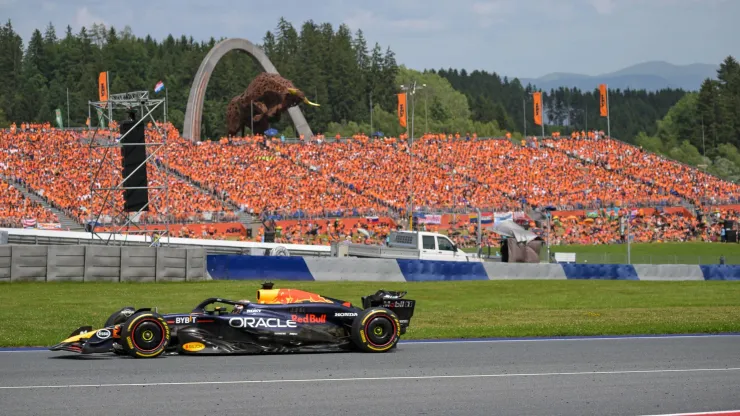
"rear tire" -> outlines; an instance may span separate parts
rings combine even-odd
[[[161,315],[150,311],[142,311],[132,316],[122,325],[121,336],[121,343],[123,350],[131,356],[137,358],[154,358],[164,353],[171,338],[170,329],[168,325]]]
[[[400,339],[400,323],[395,313],[388,309],[382,308],[369,308],[360,313],[353,322],[350,335],[352,341],[362,352],[386,352],[393,349]]]

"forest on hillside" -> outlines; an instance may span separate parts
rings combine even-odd
[[[734,57],[729,56],[720,65],[716,79],[706,79],[699,91],[687,94],[678,101],[656,125],[656,131],[653,135],[641,131],[635,139],[635,143],[651,151],[663,154],[669,157],[700,168],[716,175],[736,182],[740,182],[740,112],[740,65]]]
[[[266,33],[259,43],[279,71],[322,107],[303,110],[313,131],[329,135],[380,132],[393,136],[403,132],[396,119],[396,95],[402,86],[416,81],[418,88],[414,98],[415,136],[425,131],[472,133],[487,136],[511,132],[515,135],[540,135],[540,127],[533,124],[531,94],[538,86],[521,84],[518,79],[508,79],[493,72],[446,69],[411,70],[398,63],[390,46],[370,45],[361,30],[354,33],[345,25],[307,21],[298,27],[281,18],[275,29]],[[201,61],[218,40],[198,41],[184,35],[157,40],[134,35],[129,27],[118,29],[97,24],[74,33],[69,26],[61,34],[50,24],[24,41],[8,20],[0,30],[0,127],[24,121],[37,122],[54,120],[54,109],[61,109],[65,126],[83,127],[88,115],[88,100],[97,100],[97,74],[109,70],[111,93],[153,89],[157,81],[163,81],[167,90],[169,119],[181,130],[191,84]],[[671,89],[654,92],[639,90],[609,90],[612,136],[702,167],[726,177],[740,178],[740,76],[736,60],[729,56],[720,68],[717,79],[707,80],[697,94]],[[218,138],[225,134],[225,108],[230,99],[244,90],[260,69],[246,53],[233,52],[223,57],[211,77],[206,94],[201,137]],[[589,91],[563,88],[543,92],[545,132],[596,129],[607,131],[606,119],[598,114],[598,84]],[[275,127],[288,137],[294,134],[287,116]],[[68,96],[70,120],[66,121]]]
[[[402,132],[395,119],[395,95],[402,85],[416,80],[418,85],[427,84],[416,93],[415,131],[476,132],[480,135],[500,134],[505,131],[524,133],[525,110],[528,134],[540,134],[532,122],[529,94],[537,87],[502,78],[495,73],[451,69],[420,71],[410,70],[397,63],[393,51],[376,43],[369,45],[362,32],[351,33],[345,24],[335,29],[330,23],[305,22],[298,28],[281,18],[275,29],[266,33],[260,44],[279,71],[321,106],[303,111],[314,131],[328,134],[382,131],[388,135]],[[0,75],[5,80],[0,87],[0,125],[10,122],[54,120],[54,110],[60,107],[66,121],[67,93],[69,89],[70,125],[83,126],[88,115],[87,100],[95,100],[97,73],[108,70],[111,77],[110,91],[116,93],[146,89],[151,91],[160,79],[168,90],[170,120],[181,128],[191,83],[200,62],[217,40],[198,42],[185,36],[157,41],[148,36],[136,37],[127,26],[122,30],[95,25],[75,33],[68,26],[61,37],[50,23],[43,31],[37,29],[26,43],[13,29],[9,20],[0,30]],[[661,118],[684,95],[684,91],[668,90],[656,92],[612,90],[612,135],[629,139],[641,131],[656,133],[655,120]],[[208,85],[203,122],[203,137],[217,138],[224,134],[225,107],[230,98],[242,92],[259,69],[245,53],[230,53],[220,61]],[[544,92],[544,106],[548,131],[594,128],[605,129],[607,124],[597,114],[596,84],[593,91],[561,90]],[[286,119],[277,128],[288,135],[292,129]]]

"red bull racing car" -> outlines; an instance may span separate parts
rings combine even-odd
[[[49,349],[53,351],[67,351],[85,354],[98,353],[113,353],[141,358],[153,358],[164,354],[244,354],[315,351],[343,351],[386,352],[392,350],[408,327],[415,308],[415,300],[402,299],[407,293],[381,290],[372,295],[362,297],[362,307],[354,306],[349,302],[295,289],[273,289],[272,283],[265,283],[257,292],[257,301],[207,298],[188,313],[160,314],[150,308],[125,307],[111,315],[102,328],[96,330],[89,326],[79,328],[66,339]]]

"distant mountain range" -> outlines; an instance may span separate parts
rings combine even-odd
[[[668,88],[683,89],[689,91],[695,91],[699,89],[703,81],[707,78],[716,78],[718,66],[709,64],[674,65],[667,62],[653,61],[635,65],[610,73],[596,76],[568,73],[552,73],[536,79],[520,79],[523,85],[531,84],[537,88],[547,91],[561,87],[578,88],[582,90],[592,90],[597,88],[600,83],[607,83],[610,89],[642,89],[653,91]]]

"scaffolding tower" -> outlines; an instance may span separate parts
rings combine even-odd
[[[120,234],[142,234],[151,236],[151,246],[167,245],[170,233],[169,186],[171,173],[167,167],[167,106],[166,99],[150,98],[148,91],[136,91],[127,93],[111,94],[106,101],[88,101],[89,120],[92,126],[93,108],[98,116],[97,126],[89,130],[87,139],[89,143],[90,188],[87,227],[93,238],[100,240],[107,245],[125,244],[126,238]],[[132,171],[126,178],[122,178],[123,165],[119,163],[125,146],[146,146],[146,156],[143,162],[135,166]],[[126,142],[126,137],[137,125],[150,122],[162,139],[153,141],[145,139],[144,144]],[[143,190],[148,193],[148,202],[136,212],[126,212],[123,205],[118,204],[127,190]],[[123,186],[134,174],[148,167],[152,170],[159,170],[164,178],[164,183],[154,183],[153,176],[149,175],[146,187]],[[139,111],[134,124],[123,136],[118,128],[111,128],[111,123],[123,113],[128,120],[130,113]],[[164,215],[163,221],[143,226],[140,222],[142,215],[150,206],[156,206],[158,212]],[[164,108],[162,125],[158,125],[152,113],[160,107]],[[105,179],[111,176],[109,172],[117,172],[112,177],[112,186],[105,185]],[[96,201],[102,201],[101,205],[96,208]]]

